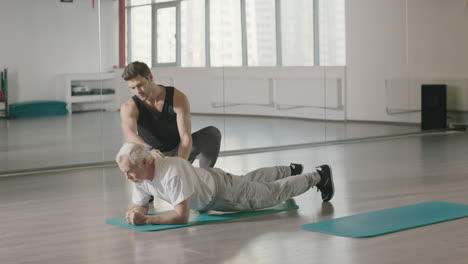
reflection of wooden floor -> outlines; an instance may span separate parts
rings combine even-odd
[[[320,147],[315,148],[226,157],[220,159],[217,166],[235,174],[239,174],[264,166],[303,162],[307,171],[323,163],[331,164],[335,177],[336,193],[332,202],[323,204],[314,188],[295,199],[300,208],[296,211],[265,215],[208,225],[146,233],[136,232],[105,224],[106,219],[123,215],[130,204],[130,186],[116,168],[80,170],[70,172],[0,178],[0,263],[205,263],[352,263],[359,264],[392,263],[465,263],[468,258],[468,218],[461,219],[372,238],[356,239],[312,232],[299,229],[303,224],[370,211],[428,201],[443,201],[468,204],[468,134],[451,134],[447,135],[431,135],[373,142]],[[162,210],[169,209],[163,205]]]
[[[61,166],[79,163],[87,163],[99,161],[112,161],[115,154],[123,141],[121,133],[120,121],[118,112],[89,112],[91,113],[74,114],[70,117],[65,116],[9,120],[0,120],[0,172],[45,167]],[[206,126],[213,125],[219,128],[223,134],[222,150],[229,150],[266,147],[281,145],[296,144],[361,137],[377,136],[418,131],[420,127],[413,125],[359,123],[352,122],[348,123],[322,122],[292,119],[248,117],[192,115],[192,131],[196,131]]]

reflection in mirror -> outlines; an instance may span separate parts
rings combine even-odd
[[[220,150],[212,151],[211,147],[219,149],[217,124],[201,127],[199,126],[210,118],[195,116],[201,104],[208,103],[206,95],[212,72],[208,71],[198,71],[197,67],[204,66],[207,61],[203,56],[208,49],[204,43],[206,38],[203,34],[208,31],[206,21],[202,16],[207,8],[204,1],[159,1],[151,3],[151,18],[145,21],[151,21],[151,35],[135,35],[126,41],[128,47],[139,38],[151,38],[152,48],[148,51],[151,61],[145,63],[151,67],[151,75],[143,76],[141,72],[137,72],[142,78],[142,85],[144,92],[139,90],[138,82],[134,80],[138,77],[131,74],[121,84],[122,92],[127,96],[120,98],[123,104],[121,110],[123,129],[126,141],[136,141],[154,148],[168,156],[176,155],[191,160],[196,155],[200,154],[200,166],[212,166],[211,162],[204,159],[213,159],[213,153]],[[141,5],[127,5],[127,13],[131,18],[134,7],[140,9]],[[134,65],[135,60],[131,53],[127,55],[127,63]],[[128,114],[127,106],[135,108],[135,116]],[[124,76],[133,71],[124,69]],[[141,27],[136,20],[133,27]],[[204,77],[208,80],[208,84],[201,81]],[[132,94],[126,85],[132,87]],[[138,96],[129,99],[134,94]],[[203,98],[201,102],[196,97]],[[125,120],[131,120],[131,125]],[[180,71],[174,67],[181,67]],[[206,137],[210,137],[208,143]]]
[[[424,113],[423,85],[446,85],[446,105],[449,124],[466,123],[467,59],[463,54],[468,42],[464,1],[387,1],[301,0],[296,1],[274,0],[119,0],[75,1],[66,4],[58,1],[5,0],[0,3],[0,22],[10,27],[3,27],[0,54],[0,70],[7,69],[0,93],[0,115],[6,115],[6,108],[14,118],[0,120],[0,172],[94,163],[110,164],[123,139],[119,108],[132,94],[121,74],[126,64],[138,60],[150,65],[156,83],[175,87],[185,94],[190,101],[193,132],[210,125],[218,127],[223,135],[222,150],[229,154],[241,149],[258,149],[281,146],[307,146],[314,143],[419,132]],[[43,110],[39,101],[62,103],[58,111],[50,104]],[[29,115],[18,116],[20,110],[29,111]]]
[[[440,129],[448,126],[452,128],[465,128],[468,119],[466,114],[468,109],[467,98],[468,85],[466,73],[468,57],[465,51],[468,44],[468,33],[467,29],[468,22],[466,1],[431,2],[426,4],[421,1],[406,1],[407,41],[407,59],[408,71],[405,79],[408,97],[408,104],[407,113],[409,122],[421,123],[421,129],[425,131],[432,129]],[[390,79],[396,85],[401,84],[401,80]]]
[[[262,149],[272,147],[323,141],[325,133],[325,109],[323,75],[323,71],[314,60],[315,56],[314,47],[315,43],[314,32],[314,1],[285,1],[251,0],[243,1],[237,0],[230,3],[241,8],[240,14],[241,26],[238,43],[244,43],[241,55],[236,54],[243,64],[236,67],[226,67],[231,65],[225,65],[224,72],[224,78],[226,125],[226,150],[232,152],[241,149]]]
[[[8,68],[8,109],[14,110],[8,119],[1,119],[0,140],[0,172],[13,171],[19,172],[35,168],[48,168],[103,161],[102,126],[109,120],[101,115],[104,108],[110,112],[118,109],[118,102],[112,73],[104,73],[113,69],[117,44],[109,35],[101,37],[101,31],[105,26],[114,25],[119,21],[111,15],[117,6],[111,1],[98,1],[94,3],[82,1],[75,1],[71,3],[64,3],[57,1],[21,1],[7,0],[0,3],[0,21],[3,26],[2,37],[2,47],[0,51],[0,68]],[[100,16],[99,9],[104,8],[110,12],[104,17]],[[101,40],[106,49],[102,50]]]
[[[407,8],[404,0],[382,3],[368,2],[365,9],[346,3],[346,15],[345,19],[346,31],[346,36],[326,36],[322,45],[334,45],[333,41],[335,37],[346,37],[346,62],[343,99],[345,107],[345,123],[332,125],[338,127],[339,138],[344,139],[369,138],[419,132],[419,126],[416,121],[409,118],[408,112],[401,112],[397,114],[388,109],[399,108],[408,109],[408,102],[413,100],[407,90],[406,81],[402,82],[403,86],[399,86],[398,90],[393,90],[394,86],[390,87],[388,80],[395,78],[405,80],[408,75],[408,53],[407,44],[409,34],[407,20]],[[343,18],[336,16],[332,11],[330,6],[340,1],[323,1],[324,8],[329,9],[325,13],[325,27],[341,27]],[[327,60],[342,63],[341,54],[335,54]],[[384,16],[374,16],[383,13],[388,14]],[[327,71],[333,71],[330,67]]]

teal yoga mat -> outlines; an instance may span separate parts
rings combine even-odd
[[[32,117],[48,116],[61,115],[66,115],[68,112],[66,108],[66,103],[61,101],[32,101],[28,102],[21,102],[9,105],[10,116],[15,118]]]
[[[157,231],[178,228],[186,227],[190,226],[207,224],[217,222],[230,220],[248,217],[266,214],[273,213],[295,209],[299,209],[297,205],[286,205],[282,207],[277,209],[274,208],[248,212],[230,213],[216,215],[200,214],[191,220],[189,224],[173,225],[143,225],[139,226],[127,224],[126,219],[123,217],[115,218],[107,220],[106,223],[110,224],[139,231]]]
[[[376,211],[365,213],[308,224],[302,226],[303,229],[313,231],[357,238],[372,237],[413,228],[437,223],[467,217],[468,215],[468,205],[452,203],[432,201]]]

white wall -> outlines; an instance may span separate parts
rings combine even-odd
[[[71,3],[62,3],[58,0],[1,0],[0,5],[0,69],[9,68],[9,88],[11,102],[35,100],[55,100],[56,76],[62,73],[80,73],[104,71],[112,69],[117,63],[118,45],[116,32],[112,29],[118,22],[118,2],[111,0],[101,0],[101,33],[103,41],[102,58],[101,64],[99,58],[99,15],[97,1],[93,9],[91,1],[75,1]]]
[[[399,103],[411,109],[420,107],[420,100],[419,93],[413,96],[419,87],[412,85],[416,83],[426,83],[434,81],[444,81],[450,84],[463,83],[468,77],[468,15],[467,0],[353,0],[347,2],[346,16],[347,38],[347,62],[348,118],[356,120],[402,121],[419,122],[419,114],[396,115],[388,115],[385,110],[389,102],[385,86],[386,80],[406,80],[407,89],[399,89],[405,93],[395,97],[399,97],[405,100]],[[459,89],[467,89],[466,84],[449,90],[466,94]],[[460,106],[449,105],[448,109],[456,109]],[[458,95],[451,93],[449,99]],[[389,91],[394,93],[398,91]]]

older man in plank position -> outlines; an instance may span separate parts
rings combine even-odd
[[[177,157],[156,158],[142,145],[135,143],[125,143],[116,156],[116,160],[121,171],[125,173],[127,179],[133,182],[132,208],[126,213],[127,223],[137,225],[162,224],[188,224],[190,209],[198,211],[250,211],[274,206],[288,199],[301,194],[314,186],[320,191],[323,201],[328,202],[334,195],[334,186],[331,170],[328,165],[318,166],[314,172],[302,173],[303,165],[293,163],[289,166],[278,166],[258,169],[242,176],[232,175],[218,168],[198,168],[191,165],[187,160]],[[176,211],[153,215],[147,215],[151,196],[157,197],[173,205]]]

